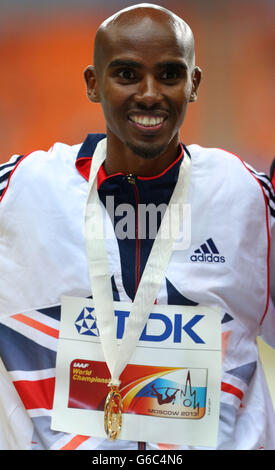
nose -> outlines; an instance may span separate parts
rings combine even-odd
[[[161,101],[161,95],[159,85],[156,80],[152,75],[145,75],[142,80],[139,84],[138,90],[135,97],[137,104],[143,105],[147,108],[150,108]]]

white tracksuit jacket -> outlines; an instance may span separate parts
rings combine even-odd
[[[55,373],[55,357],[58,340],[60,297],[66,295],[89,297],[91,292],[85,249],[84,230],[84,215],[88,186],[87,180],[93,151],[101,136],[90,134],[82,145],[69,146],[58,142],[48,152],[36,151],[24,157],[17,155],[0,168],[0,256],[1,276],[0,299],[0,351],[2,371],[0,377],[1,408],[0,449],[137,449],[138,443],[118,440],[112,443],[104,439],[52,431],[50,425]],[[275,243],[274,193],[271,183],[265,175],[257,173],[238,157],[224,150],[203,148],[193,144],[184,150],[190,153],[192,164],[188,201],[191,205],[192,222],[191,245],[188,250],[173,253],[157,298],[159,304],[183,303],[188,304],[216,305],[222,310],[222,376],[218,449],[275,449],[275,417],[259,358],[256,339],[259,335],[275,348],[275,312],[271,297],[274,290]],[[114,240],[108,240],[108,250],[115,300],[129,301],[133,292],[124,265],[129,247]],[[165,188],[177,174],[176,167],[180,163],[179,159],[158,178],[137,178],[137,190],[143,200],[161,202],[161,187]],[[128,194],[123,192],[125,175],[104,178],[99,187],[102,193],[119,191],[119,198],[127,203]],[[146,443],[146,449],[170,448],[168,444]],[[130,275],[136,268],[133,261],[129,262]],[[141,246],[140,260],[145,251]],[[22,424],[26,432],[22,436]],[[182,444],[181,449],[190,448]]]

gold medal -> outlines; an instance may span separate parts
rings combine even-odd
[[[119,434],[121,430],[122,426],[122,398],[118,386],[110,385],[111,389],[107,396],[105,403],[104,412],[104,425],[105,431],[110,441],[111,440],[115,440]]]

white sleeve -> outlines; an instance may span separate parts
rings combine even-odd
[[[269,261],[270,275],[270,295],[269,306],[263,321],[261,325],[261,329],[260,334],[265,342],[271,346],[271,347],[275,348],[275,216],[274,211],[271,207],[273,202],[269,201],[270,219],[270,257]]]
[[[270,295],[269,306],[262,323],[260,326],[260,334],[264,341],[272,347],[275,348],[275,216],[270,214]]]
[[[270,173],[270,177],[263,173],[257,172],[249,165],[247,165],[250,170],[260,183],[266,198],[269,233],[268,232],[269,240],[269,283],[270,297],[269,306],[261,326],[261,332],[260,333],[263,339],[271,346],[275,349],[275,193],[273,184],[274,178],[270,178],[275,172],[275,161],[274,159],[272,172]]]
[[[29,450],[31,446],[31,441],[33,430],[33,426],[31,421],[12,382],[11,381],[2,361],[0,357],[0,450]]]
[[[272,299],[275,305],[275,191],[273,186],[272,181],[275,181],[275,158],[270,171],[270,178],[265,174],[260,172],[256,172],[250,165],[246,164],[246,165],[254,176],[256,177],[262,188],[266,197],[267,206],[268,212],[269,225],[270,247],[269,259],[270,263],[269,265],[270,273],[270,291]]]
[[[273,302],[271,298],[270,299],[268,309],[266,313],[263,321],[260,326],[259,336],[269,345],[275,349],[275,307]]]

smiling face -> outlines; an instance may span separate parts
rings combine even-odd
[[[140,17],[128,17],[126,21],[114,23],[105,29],[100,39],[95,56],[95,67],[88,67],[85,73],[89,98],[93,101],[100,102],[104,113],[107,128],[108,158],[116,159],[118,171],[123,171],[127,160],[127,169],[131,167],[131,161],[154,160],[154,165],[159,159],[164,169],[177,156],[179,140],[179,132],[184,119],[188,103],[195,100],[200,79],[200,70],[194,66],[193,44],[191,39],[183,28],[168,20],[167,16],[153,10],[153,14]]]

